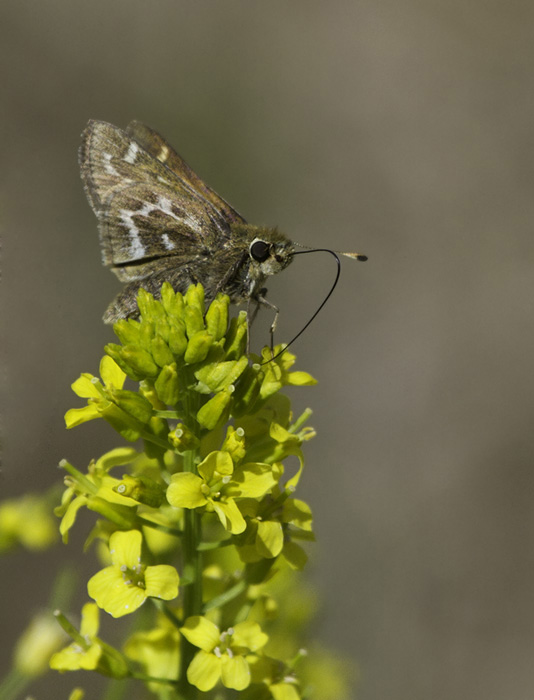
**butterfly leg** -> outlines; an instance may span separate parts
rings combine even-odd
[[[272,354],[274,350],[274,334],[277,324],[279,313],[279,308],[274,304],[266,299],[264,295],[267,290],[262,288],[257,298],[258,308],[260,304],[274,311],[274,318],[270,328],[270,346]]]

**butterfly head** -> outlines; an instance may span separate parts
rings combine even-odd
[[[285,236],[275,229],[261,229],[256,229],[254,237],[250,242],[248,251],[252,264],[258,267],[262,275],[267,276],[273,275],[279,272],[289,265],[292,260],[294,249],[293,243]]]

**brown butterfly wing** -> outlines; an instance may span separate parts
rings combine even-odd
[[[84,133],[80,154],[81,173],[89,201],[99,221],[101,244],[104,264],[112,266],[119,279],[125,281],[136,280],[151,274],[154,260],[173,258],[175,266],[198,255],[213,253],[227,245],[231,238],[230,224],[220,211],[178,173],[172,170],[158,159],[130,134],[106,122],[90,121]]]
[[[149,153],[166,166],[179,177],[187,182],[195,190],[209,201],[225,218],[230,223],[246,223],[245,219],[227,202],[208,186],[204,182],[176,152],[161,135],[149,127],[138,121],[131,121],[125,131]]]

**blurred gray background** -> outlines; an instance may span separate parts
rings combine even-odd
[[[114,337],[99,319],[120,284],[100,263],[96,223],[83,194],[76,161],[80,134],[90,117],[124,126],[135,117],[163,133],[197,172],[253,223],[275,225],[301,243],[368,253],[366,265],[344,261],[342,279],[330,303],[294,347],[300,366],[319,378],[318,388],[295,391],[295,411],[312,405],[318,437],[309,447],[302,495],[313,507],[319,540],[313,574],[326,600],[316,635],[350,657],[360,669],[359,700],[412,699],[528,700],[534,697],[534,408],[534,236],[534,4],[517,0],[442,0],[214,2],[95,0],[90,2],[3,0],[0,6],[1,123],[0,224],[2,231],[3,472],[0,483],[1,498],[46,488],[58,479],[57,462],[64,456],[81,467],[117,442],[111,430],[98,421],[67,432],[62,425],[65,409],[81,404],[68,387],[81,371],[96,372],[104,344]],[[47,597],[55,566],[77,552],[70,546],[53,555],[12,555],[2,560],[2,614],[3,665],[23,624]],[[303,256],[269,286],[270,298],[282,307],[279,341],[297,332],[328,289],[335,270],[331,258]],[[259,324],[255,343],[266,341]],[[66,689],[85,679],[69,677]]]

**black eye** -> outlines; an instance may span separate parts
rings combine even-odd
[[[251,244],[250,249],[250,254],[253,259],[258,262],[264,262],[269,256],[270,250],[270,246],[265,242],[261,240],[256,240]]]

